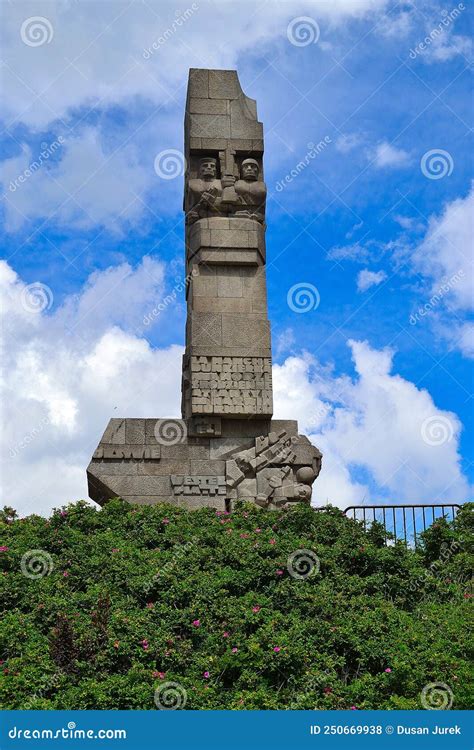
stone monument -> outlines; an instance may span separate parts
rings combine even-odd
[[[90,498],[101,504],[116,496],[137,504],[169,503],[190,508],[206,506],[228,511],[236,499],[251,500],[263,508],[275,509],[294,502],[310,502],[313,482],[320,472],[322,453],[304,436],[298,435],[297,421],[272,420],[273,406],[270,328],[267,315],[265,225],[266,188],[263,175],[263,126],[257,119],[256,102],[243,94],[236,71],[190,69],[185,116],[185,149],[186,165],[184,205],[186,219],[187,327],[182,379],[182,419],[138,418],[111,418],[87,469]]]

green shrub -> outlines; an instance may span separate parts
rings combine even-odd
[[[154,692],[174,681],[187,696],[186,709],[420,709],[423,686],[436,682],[445,683],[453,697],[453,708],[472,708],[470,624],[473,506],[465,506],[454,524],[440,520],[423,535],[420,550],[406,549],[401,542],[383,546],[379,528],[367,531],[333,507],[318,513],[302,504],[288,511],[268,512],[242,503],[231,516],[206,509],[190,512],[167,505],[133,507],[116,499],[98,511],[81,501],[54,512],[49,520],[35,515],[19,520],[10,508],[0,514],[0,591],[2,614],[0,637],[0,704],[4,708],[57,709],[155,709]],[[310,568],[298,568],[288,560],[297,550],[309,550]],[[37,569],[30,559],[37,550],[41,551]]]

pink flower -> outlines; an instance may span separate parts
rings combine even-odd
[[[152,602],[148,602],[146,605],[146,607],[150,609],[154,608],[154,604]]]
[[[238,648],[236,647],[234,647],[231,649],[232,653],[236,653],[238,652]]]
[[[358,710],[356,706],[355,707],[354,705],[350,707],[350,710]]]
[[[170,522],[168,518],[165,518],[162,520],[162,524],[169,524],[169,522]]]
[[[8,551],[9,547],[7,546],[0,546],[0,552],[3,552]]]
[[[255,533],[261,533],[262,529],[261,531],[261,528],[256,528],[255,531]]]
[[[392,669],[391,671],[391,668],[387,668],[383,671],[385,671],[385,673],[391,673]]]
[[[197,628],[200,627],[201,624],[199,619],[195,619],[197,620],[194,620],[192,624],[193,624],[193,626]]]
[[[253,607],[252,610],[254,613],[258,613],[260,611],[261,607],[257,605]]]
[[[208,679],[210,676],[210,672],[208,671],[204,671],[203,673],[203,677],[206,679]]]
[[[241,538],[245,539],[249,537],[249,534],[245,533],[241,533],[240,536]]]
[[[330,687],[325,687],[324,689],[324,693],[327,694],[331,694],[332,692],[332,688]]]
[[[281,649],[281,648],[277,646],[276,647],[275,646],[273,650],[275,653],[279,653]]]
[[[68,571],[64,571],[63,573],[63,577],[68,577],[69,575]]]
[[[279,576],[283,575],[284,571],[280,569],[279,568],[276,572],[277,575]]]
[[[148,640],[144,639],[141,642],[141,644],[144,650],[147,650],[149,646]]]
[[[111,551],[113,553],[119,552],[119,548],[112,548]]]
[[[276,542],[277,541],[273,538],[272,537],[269,541],[270,544],[274,545]]]
[[[229,636],[229,632],[225,631],[223,634],[223,636],[224,638],[228,638]]]
[[[62,510],[60,513],[61,517],[63,517],[67,516],[67,511]]]

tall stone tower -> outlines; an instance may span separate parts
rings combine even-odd
[[[209,506],[223,510],[231,508],[235,499],[246,499],[270,509],[298,501],[311,502],[311,485],[321,469],[321,453],[303,436],[298,435],[297,422],[272,420],[273,408],[270,326],[267,318],[265,224],[266,189],[263,173],[263,126],[257,119],[256,102],[243,94],[236,71],[190,69],[185,116],[185,153],[187,168],[185,179],[187,327],[182,380],[182,419],[111,419],[88,467],[89,495],[100,504],[117,495],[133,503],[168,502],[190,508]]]

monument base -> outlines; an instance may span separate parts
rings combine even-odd
[[[89,496],[101,505],[116,496],[134,504],[153,504],[164,502],[191,509],[210,507],[223,511],[232,509],[232,503],[239,499],[253,501],[263,508],[276,509],[293,502],[310,502],[312,484],[321,469],[321,452],[304,436],[298,434],[297,421],[261,419],[216,419],[213,425],[202,425],[194,420],[114,418],[109,423],[87,469]],[[200,429],[211,429],[213,434],[198,434]]]

